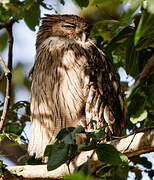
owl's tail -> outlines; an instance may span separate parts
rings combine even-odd
[[[42,122],[37,119],[33,118],[35,119],[32,119],[31,128],[31,134],[32,134],[28,147],[28,151],[30,156],[36,155],[35,156],[35,158],[42,158],[44,156],[44,152],[47,144],[48,145],[50,143],[50,139],[47,128],[46,126],[42,124]]]

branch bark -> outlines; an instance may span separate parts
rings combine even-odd
[[[11,73],[7,66],[5,64],[1,56],[0,57],[0,63],[5,73],[6,78],[7,82],[6,87],[6,94],[4,104],[3,112],[1,117],[0,126],[0,132],[1,132],[4,125],[4,121],[5,121],[9,105],[9,100],[10,102],[9,98],[10,100],[10,89],[9,91],[10,85],[10,79],[9,81],[11,74]]]
[[[134,133],[131,135],[114,140],[107,143],[114,145],[117,149],[119,151],[125,154],[129,157],[133,157],[133,156],[137,155],[154,151],[154,127],[151,127],[150,130],[143,132]],[[63,177],[64,174],[68,174],[69,172],[68,168],[66,164],[63,164],[63,165],[56,169],[52,171],[47,171],[47,166],[45,165],[32,165],[34,166],[29,165],[21,166],[9,166],[5,168],[9,171],[13,171],[16,175],[21,176],[25,178],[43,178],[41,179],[48,178],[55,179],[55,178],[59,179]],[[75,163],[72,162],[70,165],[70,171],[73,172],[76,166],[79,166],[88,160],[86,159],[91,156],[93,152],[94,151],[87,151],[79,154],[77,158]],[[92,172],[94,172],[99,165],[99,167],[104,164],[98,160],[96,153],[94,153],[92,161]]]
[[[0,29],[6,28],[10,26],[12,26],[12,24],[15,24],[13,23],[18,22],[18,19],[12,18],[13,19],[9,19],[11,20],[5,23],[0,23]]]
[[[7,82],[6,87],[6,94],[4,104],[3,112],[1,117],[0,126],[0,131],[1,133],[5,123],[5,121],[7,114],[10,104],[11,90],[11,89],[12,73],[11,75],[12,67],[13,51],[13,36],[12,29],[13,23],[16,21],[13,19],[8,22],[9,23],[4,24],[0,24],[0,29],[5,27],[7,30],[9,37],[9,42],[8,59],[8,67],[7,67],[2,59],[2,57],[0,57],[0,63],[5,73],[6,78]]]

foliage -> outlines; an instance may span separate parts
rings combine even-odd
[[[3,165],[3,161],[1,160],[0,160],[0,178],[2,176],[3,172],[3,168],[7,166],[4,164]]]
[[[28,139],[25,139],[25,138],[22,133],[23,133],[24,129],[26,125],[26,122],[29,121],[30,116],[29,103],[30,102],[24,101],[20,101],[15,103],[10,107],[10,108],[8,112],[7,117],[5,124],[5,127],[3,128],[3,132],[4,133],[0,134],[0,141],[6,137],[20,144],[21,144],[21,139],[23,143],[27,143],[28,141]],[[1,110],[0,111],[0,117],[2,114],[3,109]]]
[[[80,9],[80,15],[86,17],[93,25],[91,32],[90,37],[96,39],[97,46],[103,50],[108,56],[110,61],[112,61],[117,71],[121,66],[130,77],[136,81],[145,68],[148,61],[152,56],[154,52],[154,0],[99,0],[72,0]],[[95,178],[110,179],[127,179],[129,171],[135,173],[136,179],[141,179],[143,176],[143,172],[148,174],[148,175],[152,180],[153,175],[152,164],[144,157],[137,156],[130,159],[130,160],[124,155],[119,152],[112,146],[101,142],[106,136],[106,134],[103,127],[93,132],[85,132],[84,128],[80,126],[76,128],[69,127],[61,130],[57,136],[57,140],[55,144],[47,146],[45,153],[48,158],[48,170],[53,170],[65,162],[69,165],[70,161],[79,153],[83,151],[93,150],[97,153],[98,159],[106,164],[94,174],[91,174],[91,157],[88,158],[86,163],[76,168],[75,173],[71,175],[66,176],[65,179],[85,179],[90,180],[95,179],[89,175],[93,175]],[[154,125],[154,64],[148,72],[145,77],[140,80],[138,85],[134,89],[134,84],[130,87],[128,86],[128,82],[122,82],[121,84],[125,94],[125,99],[128,106],[127,115],[127,122],[123,136],[127,133],[139,128],[143,128]],[[28,140],[24,135],[24,129],[29,119],[30,113],[29,106],[29,102],[24,101],[14,102],[15,88],[20,85],[24,85],[28,90],[30,86],[29,81],[23,73],[24,65],[19,63],[15,67],[13,72],[12,89],[12,97],[10,106],[3,131],[0,135],[0,140],[8,138],[17,143],[27,144]],[[0,0],[0,25],[7,23],[12,19],[19,22],[22,18],[27,25],[33,32],[39,23],[41,7],[45,8],[48,10],[54,9],[52,5],[47,5],[47,3],[42,0]],[[8,40],[8,36],[7,31],[3,28],[0,32],[0,51],[2,52],[6,47]],[[4,98],[6,82],[5,78],[1,78],[3,74],[0,68],[0,92]],[[77,145],[76,142],[77,137],[84,134],[86,136],[86,140],[84,144]],[[28,160],[28,164],[39,164],[40,162],[32,158]],[[2,113],[4,102],[0,102],[0,117]],[[66,0],[57,0],[60,4],[65,5]],[[142,165],[146,170],[141,170],[138,165]],[[0,170],[2,165],[0,161]]]

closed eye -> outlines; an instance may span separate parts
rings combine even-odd
[[[68,24],[63,24],[62,27],[70,29],[68,28],[76,28],[76,25],[72,23],[66,23]]]

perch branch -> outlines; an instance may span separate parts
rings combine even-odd
[[[135,132],[135,135],[133,134],[112,141],[107,143],[114,145],[113,146],[117,148],[117,150],[125,154],[129,157],[130,157],[141,154],[154,151],[154,127],[152,127],[147,130],[142,132]],[[10,171],[15,173],[16,175],[21,176],[25,178],[35,178],[33,179],[40,178],[42,179],[47,178],[52,178],[56,179],[62,178],[64,174],[68,174],[68,168],[66,164],[63,164],[58,168],[52,171],[47,171],[47,166],[45,165],[37,165],[13,166],[9,166],[5,168]],[[93,155],[93,151],[94,150],[90,151],[81,152],[77,158],[75,163],[70,163],[70,171],[73,172],[76,166],[79,166],[87,161],[87,157],[90,157],[92,153]],[[102,164],[98,159],[96,153],[94,153],[92,161],[92,172],[94,172],[99,165],[99,168]]]
[[[6,87],[6,94],[4,104],[3,112],[1,117],[0,126],[0,132],[1,132],[4,126],[6,117],[7,115],[8,110],[10,105],[11,89],[12,74],[11,73],[12,69],[12,65],[13,49],[13,37],[12,28],[13,24],[15,21],[13,18],[11,22],[11,19],[10,22],[5,24],[5,26],[7,30],[9,37],[9,42],[8,59],[8,64],[7,68],[3,60],[1,59],[3,58],[0,58],[1,60],[1,65],[5,73],[6,78],[7,82]],[[0,24],[0,28],[4,26],[4,24]]]
[[[8,68],[5,64],[1,56],[0,57],[0,63],[2,68],[3,68],[6,78],[7,82],[6,87],[6,94],[4,104],[3,112],[1,117],[0,126],[0,132],[1,132],[4,124],[4,120],[5,121],[8,109],[9,101],[10,97],[9,90],[10,85],[8,84],[10,83],[9,78],[11,74],[10,70]]]

